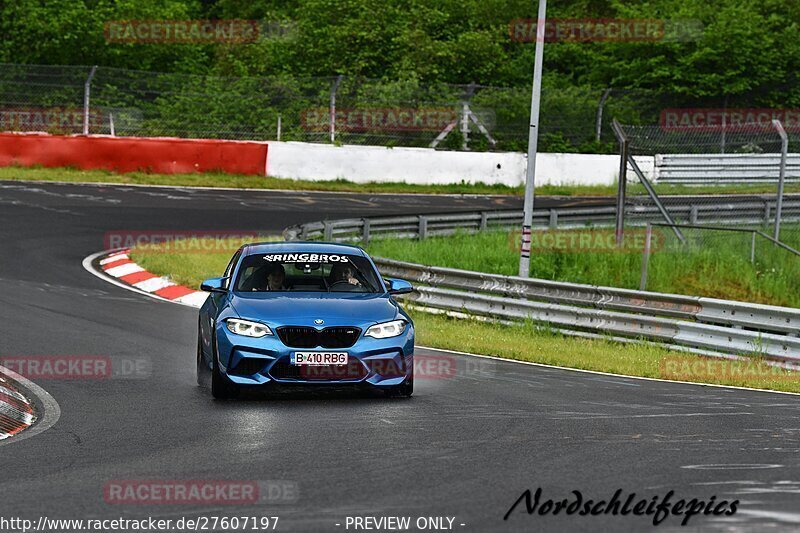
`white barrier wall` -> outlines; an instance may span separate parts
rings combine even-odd
[[[268,142],[268,175],[278,177],[315,180],[334,180],[340,178],[355,182],[402,182],[420,184],[476,183],[501,184],[516,186],[525,183],[526,154],[511,152],[470,152],[442,151],[425,148],[390,148],[371,146],[346,146],[293,142]],[[541,153],[537,155],[537,185],[612,185],[618,177],[619,155]],[[652,170],[653,162],[652,156],[639,162],[645,172]]]

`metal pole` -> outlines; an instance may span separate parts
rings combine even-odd
[[[113,117],[113,113],[109,112],[109,120],[110,134],[111,136],[115,136],[115,129]]]
[[[615,118],[612,122],[612,128],[620,144],[620,163],[616,204],[616,217],[615,232],[616,244],[621,247],[624,236],[625,208],[627,177],[628,139],[620,123]]]
[[[343,75],[339,75],[336,79],[332,85],[331,93],[330,97],[329,116],[329,126],[330,142],[333,143],[335,142],[335,124],[336,102],[336,94],[339,86],[343,78]]]
[[[468,104],[465,100],[463,103],[462,101],[461,120],[462,146],[463,151],[469,151],[469,109]]]
[[[756,237],[756,233],[754,230],[751,234],[751,241],[750,260],[751,264],[754,264],[755,258]]]
[[[599,103],[598,108],[596,119],[596,140],[599,144],[601,138],[602,120],[604,108],[606,102],[612,90],[613,89],[609,88],[604,91]]]
[[[535,188],[535,171],[538,137],[538,129],[541,93],[542,69],[546,16],[546,0],[539,0],[536,38],[535,61],[531,100],[531,107],[525,192],[524,201],[524,214],[521,238],[521,246],[519,266],[519,277],[530,277],[530,250]]]
[[[84,106],[83,129],[83,134],[88,136],[89,130],[89,117],[90,95],[90,87],[91,83],[96,71],[97,67],[95,64],[92,68],[86,80],[84,89]]]
[[[281,121],[282,119],[280,113],[277,118],[277,141],[280,141],[281,137],[281,125],[282,127]]]
[[[780,120],[774,118],[773,124],[781,138],[781,157],[776,205],[774,235],[774,240],[780,240],[780,229],[782,214],[782,209],[787,156],[788,152],[788,136]]]
[[[640,291],[645,291],[647,283],[649,259],[651,250],[652,232],[652,225],[647,222],[645,243],[643,252],[640,285]]]

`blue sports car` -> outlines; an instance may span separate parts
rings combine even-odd
[[[200,310],[197,355],[198,385],[209,385],[215,398],[234,398],[241,388],[253,386],[278,387],[287,385],[324,386],[360,386],[384,391],[392,396],[410,396],[413,392],[414,327],[410,318],[394,300],[393,295],[412,292],[411,283],[396,279],[382,279],[370,257],[358,246],[313,242],[247,244],[234,254],[222,277],[205,280],[200,288],[211,293]]]

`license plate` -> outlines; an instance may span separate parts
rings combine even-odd
[[[316,366],[325,365],[341,365],[343,366],[348,364],[348,352],[295,352],[291,354],[290,361],[292,365],[299,365]]]

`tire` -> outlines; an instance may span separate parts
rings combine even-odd
[[[197,348],[196,361],[197,383],[199,387],[209,387],[209,370],[205,364],[202,354],[202,347],[200,335],[198,333],[198,343]]]
[[[218,365],[216,355],[213,355],[211,377],[211,394],[216,399],[232,399],[238,397],[239,392],[239,388],[228,380],[228,378],[222,375]]]

